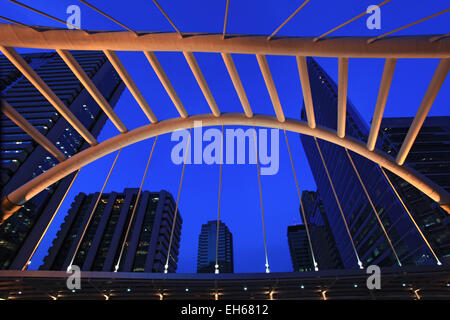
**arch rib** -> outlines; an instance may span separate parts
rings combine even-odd
[[[285,117],[273,79],[266,57],[263,55],[256,55],[257,60],[262,74],[269,94],[271,101],[277,117],[278,121],[283,122],[285,121]]]
[[[249,103],[246,93],[244,89],[238,73],[232,57],[230,54],[221,53],[221,54],[229,74],[234,86],[247,117],[253,117],[253,112]]]
[[[185,118],[189,116],[179,97],[163,68],[156,56],[153,52],[144,52],[144,54],[148,60],[150,64],[163,86],[176,108],[181,117]]]
[[[59,161],[61,162],[67,160],[64,154],[38,130],[30,123],[5,100],[0,98],[0,109],[2,112],[4,114],[19,127],[24,131],[40,145]]]
[[[13,48],[7,47],[2,47],[0,44],[0,50],[11,62],[34,86],[65,119],[90,145],[96,145],[97,141],[89,131],[50,88],[41,78],[36,72]]]
[[[303,97],[306,113],[308,123],[311,128],[315,128],[316,126],[313,103],[309,76],[307,66],[306,57],[302,56],[297,56],[296,58],[298,67],[301,84],[302,89]]]
[[[389,92],[394,73],[395,68],[397,59],[386,59],[380,86],[379,89],[377,100],[371,126],[368,140],[367,144],[367,148],[372,151],[375,147],[378,136],[381,123]]]
[[[403,142],[399,152],[398,153],[396,160],[399,165],[403,165],[425,120],[432,105],[440,89],[444,82],[448,72],[450,68],[450,59],[441,59],[437,67],[430,83],[424,96],[414,119]]]
[[[69,51],[57,49],[56,51],[62,59],[67,65],[88,92],[116,127],[121,133],[127,132],[127,129],[121,120],[113,110],[105,98],[94,84],[90,77],[86,73],[77,61],[72,55]]]
[[[2,202],[2,209],[6,212],[10,211],[14,212],[24,203],[49,186],[82,167],[112,152],[140,141],[177,130],[193,128],[195,121],[202,121],[203,126],[235,125],[264,127],[282,129],[316,137],[346,148],[376,163],[394,173],[424,193],[439,204],[445,210],[450,214],[450,194],[442,188],[416,171],[404,166],[399,166],[392,157],[383,152],[377,150],[369,151],[364,143],[351,137],[339,138],[334,130],[319,126],[314,129],[310,128],[306,122],[300,120],[288,119],[283,123],[279,122],[276,117],[259,115],[249,118],[244,113],[226,113],[219,117],[209,114],[197,115],[186,118],[178,118],[165,120],[154,124],[149,124],[116,136],[78,153],[28,182],[8,195]]]
[[[326,57],[375,58],[450,58],[450,38],[443,38],[438,41],[431,42],[437,35],[407,36],[397,36],[384,38],[371,44],[366,43],[372,37],[332,37],[313,43],[313,37],[283,37],[268,42],[266,36],[244,35],[227,35],[226,39],[222,39],[222,34],[208,34],[190,33],[181,39],[176,32],[139,32],[140,36],[136,37],[134,33],[127,31],[100,31],[87,34],[80,30],[52,29],[35,27],[39,32],[24,26],[5,23],[0,23],[0,46],[34,48],[41,49],[90,50],[101,51],[105,50],[124,51],[157,51],[230,53]]]
[[[220,111],[207,83],[195,57],[193,52],[183,52],[184,56],[203,94],[212,112],[216,117],[220,116]]]
[[[346,120],[347,95],[348,85],[348,58],[339,58],[338,64],[338,101],[337,132],[338,136],[342,138],[345,136]]]
[[[104,53],[129,90],[149,120],[153,123],[157,122],[158,120],[140,91],[131,77],[115,52],[110,50],[105,50]]]

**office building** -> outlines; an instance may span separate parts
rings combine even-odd
[[[89,145],[39,92],[9,61],[5,56],[0,56],[0,95],[18,112],[68,157],[85,148]],[[0,269],[21,269],[25,266],[74,176],[71,174],[43,191],[24,204],[22,208],[3,223],[0,227]],[[91,133],[94,137],[98,136],[108,118],[76,77],[56,52],[22,54],[25,60],[60,99]],[[58,161],[3,114],[1,118],[0,168],[1,196],[3,197],[30,180],[56,165]],[[100,52],[73,51],[72,54],[111,106],[114,107],[124,89],[124,84],[104,54]]]
[[[175,203],[171,194],[166,191],[154,192],[142,191],[132,221],[130,221],[139,189],[135,188],[127,188],[121,193],[113,192],[102,195],[97,206],[93,212],[99,193],[89,194],[80,193],[76,196],[68,213],[40,270],[67,270],[69,265],[78,265],[82,271],[155,272],[163,272],[169,251],[169,246],[175,211]],[[177,268],[182,219],[178,211],[172,238],[168,272],[175,272]],[[129,231],[126,239],[127,229]]]
[[[425,121],[406,159],[405,164],[414,169],[445,189],[450,193],[450,116],[428,116]],[[443,263],[450,264],[450,216],[435,202],[416,188],[394,174],[387,172],[392,182],[432,247]],[[399,118],[383,118],[381,125],[380,142],[379,146],[395,158],[406,136],[413,119],[412,117],[403,117]]]
[[[318,192],[310,191],[302,191],[302,201],[309,230],[315,259],[320,270],[337,269],[342,269],[343,265],[336,242],[333,235],[322,201]]]
[[[376,214],[373,210],[355,171],[344,148],[323,140],[317,139],[337,195],[336,199],[313,137],[302,135],[300,137],[309,163],[336,243],[345,268],[358,268],[358,257],[363,266],[375,264],[381,266],[432,264],[436,263],[431,253],[378,166],[369,160],[351,151],[349,153],[373,203],[376,209]],[[314,59],[308,58],[307,62],[315,114],[317,124],[336,130],[337,126],[337,108],[338,92],[336,84],[318,64]],[[346,124],[346,135],[361,141],[367,141],[369,130],[369,126],[363,120],[349,99],[347,101]],[[387,237],[377,218],[378,215],[387,233]],[[304,108],[301,115],[302,119],[306,119]],[[392,244],[392,250],[388,237]]]
[[[217,220],[214,220],[202,225],[201,232],[199,236],[197,268],[197,273],[215,273],[216,257],[217,257],[219,273],[234,273],[233,250],[233,243],[232,234],[228,228],[223,222],[219,220],[219,227],[217,227]],[[217,236],[217,230],[219,233]]]
[[[311,252],[308,239],[307,233],[305,225],[296,225],[292,226],[288,226],[287,231],[287,235],[291,258],[294,272],[314,271],[315,269]]]

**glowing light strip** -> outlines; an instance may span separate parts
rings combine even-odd
[[[219,230],[220,222],[219,224],[220,218],[220,214],[221,194],[222,174],[223,156],[223,137],[224,127],[222,124],[221,146],[220,161],[219,178],[219,182],[218,203],[218,213],[217,217],[216,242],[216,259],[215,270],[215,274],[219,274],[218,254],[219,242]]]
[[[79,173],[81,169],[81,168],[76,171],[76,172],[70,184],[67,189],[58,205],[45,229],[41,235],[27,261],[21,270],[23,271],[27,269],[35,252],[39,246],[46,233],[54,218],[59,210],[67,195],[71,188]]]
[[[263,205],[263,201],[261,183],[260,171],[259,162],[258,152],[257,141],[256,130],[254,126],[253,125],[255,140],[255,146],[256,160],[258,177],[259,193],[260,197],[261,213],[262,217],[263,233],[264,238],[265,258],[266,262],[265,266],[266,270],[266,273],[270,273],[270,271],[268,259],[268,254],[266,237],[265,222]]]
[[[344,214],[339,200],[336,192],[326,164],[316,137],[314,137],[315,142],[321,159],[323,164],[329,181],[340,212],[344,222],[346,230],[350,239],[354,252],[356,256],[358,265],[359,265],[360,269],[364,269],[361,261],[360,260],[350,231]]]
[[[79,248],[83,240],[85,233],[86,232],[94,213],[96,210],[99,202],[103,193],[105,187],[107,183],[114,168],[118,158],[122,150],[122,148],[121,148],[116,155],[112,165],[106,178],[102,188],[98,196],[94,206],[91,212],[88,220],[84,228],[75,250],[67,270],[71,270],[72,265],[74,261]]]
[[[158,136],[156,136],[147,162],[143,177],[142,178],[138,193],[135,202],[129,222],[127,228],[120,252],[117,262],[115,266],[115,272],[117,272],[120,266],[120,262],[122,257],[125,245],[127,242],[127,240],[136,209],[137,209],[142,189],[145,179],[146,178],[149,166],[154,150]]]
[[[365,193],[373,211],[378,221],[380,226],[382,229],[391,248],[394,254],[399,266],[403,266],[402,265],[395,249],[380,218],[371,198],[365,186],[359,173],[347,148],[345,148],[346,153],[354,170],[363,189]]]
[[[387,181],[396,195],[402,205],[404,209],[407,213],[409,217],[421,236],[424,241],[433,255],[437,262],[437,265],[442,265],[442,264],[435,253],[431,246],[424,235],[412,216],[410,212],[401,198],[396,189],[387,175],[384,169],[380,166],[379,166],[381,170]]]
[[[307,220],[303,205],[303,201],[302,200],[298,181],[295,169],[291,152],[287,135],[286,130],[284,130],[284,133],[291,163],[292,168],[297,190],[298,196],[299,198],[301,211],[302,215],[302,219],[306,229],[309,244],[313,261],[315,271],[319,271],[317,262],[316,262],[312,244],[309,229]]]
[[[180,181],[177,198],[174,216],[172,224],[171,232],[168,251],[166,262],[165,266],[164,273],[168,273],[169,261],[174,230],[178,212],[178,208],[181,191],[185,168],[187,157],[189,153],[190,142],[191,136],[191,129],[189,129],[189,134],[187,144],[186,153],[184,159],[181,176]]]

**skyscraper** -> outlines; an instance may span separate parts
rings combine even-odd
[[[4,56],[0,56],[0,84],[1,96],[18,112],[68,157],[89,146],[88,144],[23,75]],[[71,174],[40,193],[23,205],[23,207],[0,226],[0,269],[22,269],[30,257],[41,235],[44,231],[75,174]],[[69,109],[96,138],[108,118],[58,54],[54,52],[42,53],[24,54],[23,58],[38,74]],[[1,116],[0,173],[2,188],[1,193],[3,197],[28,181],[56,165],[59,162],[42,147],[38,145],[16,125],[2,114]],[[124,84],[104,54],[100,52],[73,51],[71,53],[111,106],[115,105],[124,89]]]
[[[326,214],[345,268],[358,268],[358,257],[364,267],[373,263],[382,266],[387,266],[415,264],[430,264],[435,263],[433,256],[382,173],[380,167],[369,160],[350,151],[348,151],[358,171],[370,197],[376,209],[376,214],[373,210],[355,171],[344,148],[322,140],[317,139],[337,195],[337,200],[334,194],[323,164],[314,138],[301,134],[301,140],[325,209]],[[319,125],[336,129],[337,125],[337,85],[317,63],[310,57],[307,62],[316,120]],[[346,118],[346,135],[362,141],[367,141],[369,130],[368,126],[362,119],[350,101],[348,99]],[[379,222],[377,216],[382,220],[385,232]],[[306,118],[304,108],[301,117]],[[342,209],[342,215],[340,210],[339,205]]]
[[[333,269],[338,269],[343,268],[342,260],[339,253],[323,204],[318,192],[308,191],[302,191],[302,201],[311,238],[311,241],[316,261],[320,270]]]
[[[40,270],[66,270],[69,265],[78,265],[82,271],[114,271],[125,272],[163,272],[169,251],[169,245],[175,210],[175,203],[171,194],[163,190],[158,193],[146,191],[142,191],[132,221],[130,221],[139,189],[135,188],[126,188],[123,193],[112,192],[102,195],[97,207],[91,216],[99,193],[89,194],[79,193],[76,197],[47,256]],[[177,268],[182,219],[178,211],[170,249],[169,272],[175,272]],[[128,227],[130,232],[125,240]]]
[[[413,168],[450,192],[450,116],[440,116],[438,117],[427,117],[406,159],[406,165]],[[396,175],[386,172],[408,208],[433,248],[442,261],[450,264],[450,216],[433,201],[417,189]],[[400,118],[383,118],[381,125],[381,143],[384,150],[395,157],[397,154],[413,120],[410,116]]]
[[[219,235],[217,235],[217,220],[214,220],[202,225],[201,232],[199,236],[197,267],[197,273],[214,273],[216,269],[215,267],[216,263],[216,249],[217,251],[217,259],[220,273],[234,273],[233,250],[233,242],[232,235],[227,226],[223,222],[219,220]]]
[[[292,226],[288,226],[287,231],[287,235],[291,258],[294,272],[314,271],[315,270],[306,230],[305,225],[296,225]]]

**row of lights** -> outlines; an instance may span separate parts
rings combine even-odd
[[[417,289],[413,291],[415,295],[416,295],[417,299],[421,299],[418,293],[421,289]],[[271,300],[273,300],[273,295],[275,292],[273,291],[269,291],[271,292],[268,292],[270,299]],[[325,301],[326,299],[326,290],[322,291],[321,292],[322,296]],[[162,293],[157,293],[160,298],[160,300],[163,300],[164,296]],[[215,299],[216,300],[218,300],[219,294],[220,293],[214,293]],[[244,291],[248,291],[248,287],[244,285],[243,290]],[[105,300],[109,300],[109,296],[105,294],[104,293]],[[49,295],[53,300],[57,300],[57,297]],[[301,289],[305,289],[305,287],[302,283],[300,286]],[[450,287],[450,282],[445,284],[446,287]],[[356,282],[353,286],[357,289],[358,285]],[[186,286],[185,291],[185,292],[189,292],[189,288],[187,287]],[[127,292],[131,292],[131,288],[127,288],[126,290]],[[406,287],[406,283],[402,283],[402,287]],[[23,291],[18,291],[18,294],[21,295]],[[77,291],[73,288],[72,293],[74,293]]]

